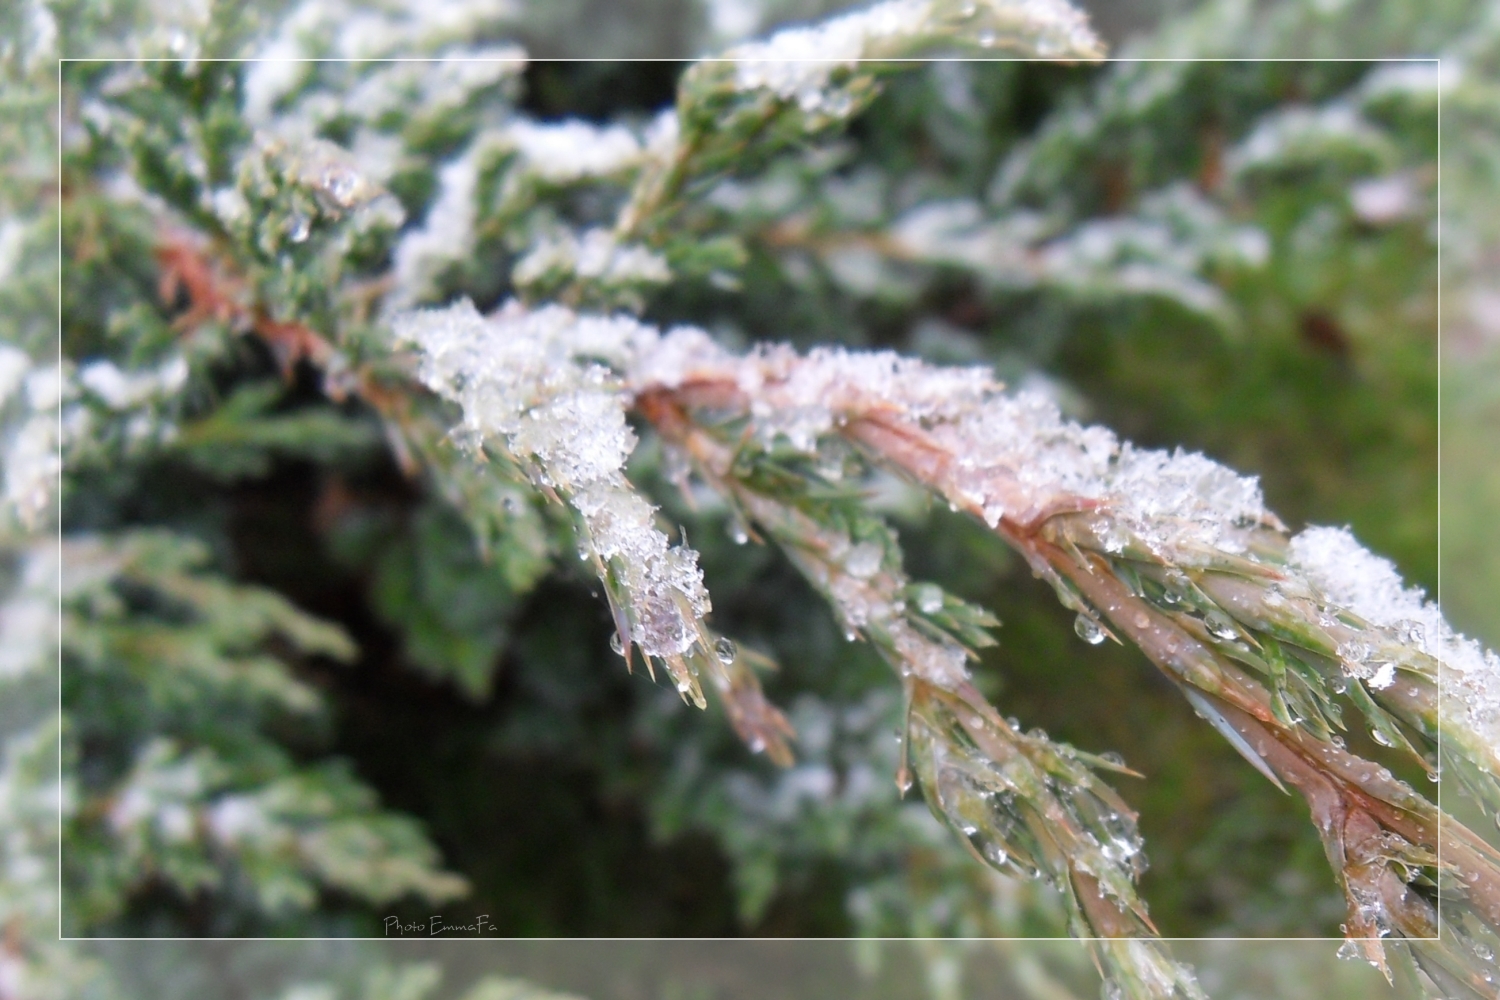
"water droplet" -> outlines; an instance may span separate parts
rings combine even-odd
[[[1135,626],[1140,629],[1145,629],[1149,627],[1150,623],[1150,618],[1145,612],[1138,612],[1134,619]]]
[[[956,513],[959,509],[956,502],[950,501],[948,505],[950,511]]]
[[[731,518],[727,526],[727,530],[730,538],[737,545],[743,545],[747,543],[749,539],[748,529],[742,520],[736,515]]]
[[[1348,960],[1362,958],[1359,948],[1353,940],[1346,940],[1341,944],[1336,953],[1338,958]]]
[[[715,653],[718,660],[725,665],[733,664],[737,656],[737,649],[734,642],[727,637],[720,637],[717,641],[715,647]]]
[[[844,635],[847,642],[854,642],[858,637],[858,632],[852,629],[846,629]]]
[[[1103,642],[1105,638],[1105,633],[1098,623],[1087,614],[1081,613],[1075,619],[1074,628],[1078,636],[1091,645],[1097,645]]]
[[[1372,728],[1370,733],[1373,740],[1380,745],[1387,747],[1393,747],[1397,745],[1395,740],[1381,729],[1377,728]]]
[[[610,648],[618,655],[625,656],[625,647],[618,630],[610,636]]]
[[[943,606],[943,593],[940,587],[932,584],[923,584],[917,589],[916,596],[918,608],[924,614],[930,615],[939,612]]]
[[[896,785],[899,791],[904,796],[909,791],[913,783],[912,773],[904,760],[898,769],[896,776]]]
[[[1420,646],[1425,642],[1425,631],[1423,625],[1419,622],[1408,620],[1404,620],[1397,623],[1397,630],[1403,642],[1409,645]]]
[[[1101,759],[1113,765],[1123,767],[1125,764],[1125,759],[1120,753],[1113,751],[1107,751],[1099,755]]]
[[[1204,625],[1211,634],[1220,639],[1229,640],[1238,637],[1238,631],[1232,619],[1222,611],[1216,609],[1208,612],[1204,617]]]
[[[311,220],[304,214],[298,212],[290,217],[288,221],[287,237],[293,243],[301,243],[307,240],[310,234]]]

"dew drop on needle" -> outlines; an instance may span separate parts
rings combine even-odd
[[[1091,645],[1097,645],[1103,642],[1105,638],[1105,633],[1098,623],[1092,618],[1086,614],[1081,613],[1075,618],[1074,629],[1078,636]]]

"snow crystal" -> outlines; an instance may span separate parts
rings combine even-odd
[[[1500,656],[1452,630],[1436,604],[1427,600],[1422,589],[1405,587],[1393,563],[1366,550],[1347,528],[1310,527],[1290,540],[1289,559],[1333,603],[1352,612],[1377,628],[1389,630],[1403,642],[1416,646],[1443,663],[1445,696],[1458,703],[1457,717],[1445,712],[1444,726],[1457,726],[1477,736],[1493,752],[1500,748]],[[1377,672],[1371,683],[1394,679],[1394,673]]]

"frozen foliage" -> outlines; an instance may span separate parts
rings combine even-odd
[[[1059,236],[1045,214],[1022,208],[987,218],[979,203],[961,199],[920,204],[902,215],[892,226],[892,247],[897,256],[926,262],[955,264],[970,268],[984,282],[1009,290],[1051,286],[1082,297],[1108,300],[1131,296],[1148,296],[1170,300],[1223,326],[1234,326],[1232,311],[1220,287],[1207,276],[1262,267],[1269,255],[1269,239],[1258,226],[1230,224],[1221,210],[1189,185],[1180,184],[1144,195],[1135,214],[1090,220]]]
[[[580,318],[558,306],[530,312],[513,303],[487,322],[467,303],[445,311],[409,314],[396,322],[398,338],[422,349],[421,376],[429,387],[463,406],[463,435],[475,443],[497,446],[528,471],[537,486],[562,494],[579,514],[584,531],[584,558],[596,558],[609,568],[626,594],[630,628],[621,630],[621,640],[634,640],[647,655],[673,659],[686,653],[702,638],[702,618],[711,608],[693,550],[671,544],[654,522],[654,511],[625,480],[623,468],[636,440],[625,420],[627,401],[616,374],[594,359],[622,364],[657,340],[654,332],[628,319]]]
[[[836,17],[817,26],[783,30],[766,41],[745,44],[729,49],[722,58],[734,60],[736,84],[744,91],[765,90],[811,114],[845,115],[853,106],[847,97],[829,88],[838,70],[853,70],[859,60],[903,56],[964,28],[971,29],[980,49],[1017,50],[1047,58],[1089,58],[1101,54],[1099,43],[1088,27],[1086,17],[1070,5],[1054,0],[975,0],[961,4],[952,0],[889,0],[865,10]]]
[[[531,200],[535,185],[559,187],[624,175],[640,165],[645,149],[632,131],[618,125],[601,128],[576,120],[543,124],[518,118],[502,128],[480,132],[461,155],[440,167],[437,196],[421,226],[407,231],[395,248],[395,306],[411,306],[432,294],[443,270],[473,252],[475,221],[483,211],[506,212]],[[670,277],[663,259],[642,247],[618,246],[608,232],[600,230],[578,235],[565,231],[535,248],[519,263],[512,278],[520,285],[531,284],[545,275],[572,275],[621,284],[636,282],[661,283]],[[507,160],[512,158],[490,207],[478,203],[480,175]]]
[[[1436,603],[1426,600],[1423,590],[1406,587],[1392,563],[1365,550],[1347,528],[1311,527],[1291,539],[1290,559],[1332,603],[1348,610],[1402,642],[1415,645],[1442,663],[1445,669],[1444,688],[1449,706],[1456,702],[1456,712],[1444,714],[1444,726],[1457,726],[1477,736],[1492,754],[1500,755],[1500,656],[1451,629]],[[1395,681],[1394,668],[1389,664],[1372,665],[1346,659],[1346,669],[1369,674],[1371,687],[1387,688]]]
[[[549,183],[560,184],[572,183],[588,177],[605,177],[636,167],[642,154],[642,145],[635,135],[622,125],[599,127],[577,120],[543,124],[519,119],[504,130],[502,142],[514,148],[528,170]]]
[[[512,277],[516,284],[524,288],[546,282],[566,280],[575,277],[605,287],[664,284],[670,281],[672,273],[664,257],[640,245],[619,245],[610,231],[596,228],[577,236],[570,231],[564,231],[551,241],[540,243],[516,265]]]
[[[1006,395],[988,370],[936,367],[888,352],[862,353],[819,347],[803,357],[786,346],[771,346],[738,360],[705,350],[700,366],[673,372],[673,378],[715,376],[732,380],[749,401],[759,434],[768,442],[779,437],[800,451],[813,453],[820,438],[858,419],[879,417],[924,430],[951,458],[930,484],[955,504],[979,511],[992,528],[1004,518],[1026,524],[1068,503],[1084,500],[1105,501],[1123,532],[1118,549],[1134,536],[1154,551],[1190,561],[1200,549],[1238,549],[1234,529],[1254,525],[1266,517],[1257,481],[1238,475],[1197,453],[1137,449],[1102,427],[1083,427],[1062,417],[1053,399],[1032,390]],[[680,367],[683,360],[673,351],[704,340],[687,332],[674,332],[662,350]]]
[[[1137,449],[1104,428],[1082,426],[1063,418],[1052,399],[1038,392],[1004,393],[987,369],[938,367],[895,355],[819,347],[804,357],[785,345],[764,346],[743,357],[731,356],[700,330],[679,327],[664,336],[632,319],[581,316],[556,305],[530,311],[513,302],[487,322],[469,306],[413,315],[398,323],[399,336],[423,349],[423,380],[464,407],[464,432],[482,439],[501,437],[516,460],[534,460],[537,483],[568,493],[585,518],[594,547],[605,560],[634,552],[631,590],[667,613],[649,618],[647,653],[685,652],[695,636],[666,597],[676,591],[694,608],[708,606],[690,556],[675,557],[620,473],[635,440],[623,419],[631,394],[706,380],[732,385],[745,401],[760,440],[816,456],[820,440],[860,420],[892,420],[924,432],[951,457],[929,484],[953,503],[980,513],[992,528],[1003,520],[1024,525],[1078,502],[1100,502],[1112,520],[1104,539],[1111,552],[1139,543],[1163,558],[1191,564],[1217,551],[1243,551],[1237,532],[1268,519],[1256,479],[1241,477],[1198,453]],[[868,591],[882,562],[846,537],[822,540],[842,569],[823,580],[852,629],[889,617],[899,581],[881,597]],[[962,660],[912,648],[911,663],[930,663],[935,680],[962,670]],[[631,512],[617,521],[616,504]]]
[[[257,125],[270,119],[278,102],[292,94],[305,78],[307,59],[328,58],[357,60],[440,52],[444,47],[471,41],[487,27],[502,21],[516,11],[511,0],[395,0],[381,4],[351,3],[344,0],[318,0],[297,5],[272,39],[257,54],[244,83],[246,116]],[[467,53],[468,58],[457,57],[443,60],[441,73],[463,79],[485,73],[482,63],[513,64],[519,51],[512,48]],[[443,96],[423,87],[428,96]]]
[[[8,384],[10,400],[0,397],[0,409],[10,410],[16,416],[4,428],[4,486],[2,515],[5,521],[15,520],[29,529],[41,525],[52,505],[61,464],[61,434],[59,408],[68,390],[67,380],[56,366],[33,366],[21,352],[8,348],[0,360],[5,369],[0,374]]]

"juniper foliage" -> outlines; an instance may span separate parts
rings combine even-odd
[[[1485,6],[1209,2],[1121,54],[1181,59],[1092,65],[1105,51],[1081,14],[1060,0],[896,0],[724,48],[678,73],[672,98],[590,119],[549,116],[509,3],[48,4],[33,0],[6,14],[0,290],[6,598],[1,678],[19,733],[5,748],[7,965],[32,994],[69,995],[98,971],[47,937],[59,918],[66,934],[342,934],[369,931],[374,906],[460,898],[475,882],[474,845],[433,845],[418,820],[389,808],[337,751],[373,646],[478,705],[519,684],[530,703],[486,736],[491,746],[572,760],[642,806],[661,841],[706,831],[732,871],[735,927],[775,927],[777,901],[834,898],[839,930],[900,936],[1069,934],[1086,939],[1109,996],[1202,997],[1196,977],[1154,938],[1137,764],[1085,730],[1056,738],[1017,719],[1000,676],[1056,621],[1016,577],[1026,568],[1050,586],[1084,646],[1043,645],[1042,671],[1082,671],[1088,648],[1112,639],[1142,651],[1182,703],[1271,787],[1305,801],[1327,866],[1297,906],[1342,929],[1347,951],[1435,996],[1494,996],[1500,933],[1500,856],[1480,832],[1500,810],[1500,663],[1346,529],[1283,524],[1344,520],[1431,588],[1437,221],[1446,239],[1445,277],[1469,297],[1458,347],[1488,365],[1496,326],[1483,274],[1497,241],[1480,203],[1493,181],[1500,18]],[[594,579],[621,666],[671,686],[644,689],[597,657],[569,675],[566,582]],[[288,483],[317,485],[302,507],[317,558],[253,519]],[[1261,473],[1247,479],[1196,452],[1135,446],[1081,417],[1093,414],[1154,442],[1194,445]],[[827,612],[768,603],[764,581],[824,597]],[[1222,929],[1260,934],[1280,926],[1229,900]],[[1444,215],[1436,221],[1438,102],[1445,110]],[[318,597],[353,578],[355,612]],[[1078,970],[1033,974],[1039,996]],[[1268,792],[1267,823],[1299,809]],[[1425,778],[1455,789],[1440,812]],[[47,708],[61,655],[61,716]],[[1370,62],[1299,62],[1355,50]]]

